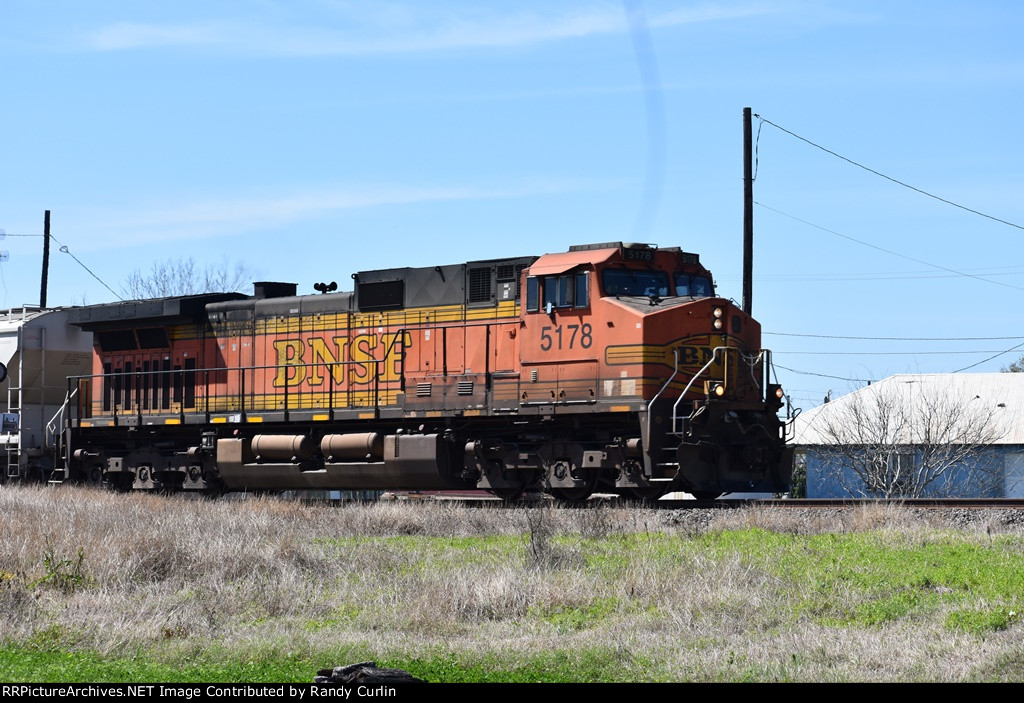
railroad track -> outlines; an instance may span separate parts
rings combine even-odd
[[[918,498],[914,499],[891,500],[887,503],[910,508],[933,509],[1007,509],[1020,510],[1024,509],[1024,499],[1002,498],[959,498],[945,499]],[[760,500],[747,502],[771,507],[790,508],[798,507],[809,508],[835,508],[867,506],[887,502],[879,499],[780,499],[778,500]]]
[[[584,509],[605,506],[638,507],[661,510],[702,509],[733,509],[751,506],[759,506],[784,509],[834,509],[863,507],[885,503],[909,508],[942,510],[957,509],[990,509],[1024,510],[1024,499],[1004,498],[954,498],[950,499],[916,498],[885,501],[881,499],[731,499],[727,497],[714,500],[676,499],[664,499],[652,502],[643,502],[609,494],[596,494],[585,502],[576,504],[562,504],[548,497],[539,496],[532,498],[528,496],[517,502],[506,502],[489,495],[468,495],[464,492],[447,493],[440,492],[432,494],[413,494],[397,496],[393,499],[412,501],[447,501],[469,506],[528,507],[535,505],[549,505],[568,508]]]

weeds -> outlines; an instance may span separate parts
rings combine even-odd
[[[134,675],[163,680],[308,681],[317,669],[370,659],[437,681],[771,681],[1024,680],[1019,648],[1024,608],[1024,525],[997,515],[979,518],[967,529],[940,528],[899,506],[805,514],[798,510],[628,511],[613,507],[562,511],[542,505],[494,510],[447,505],[379,503],[332,507],[269,499],[197,501],[63,489],[51,490],[0,487],[0,605],[0,679],[25,681],[54,676],[130,681]],[[57,669],[26,669],[35,661],[57,662]]]
[[[76,556],[72,558],[61,559],[54,555],[54,551],[51,547],[46,550],[43,559],[44,575],[31,583],[31,587],[35,588],[42,585],[47,585],[58,589],[66,593],[70,593],[86,583],[86,578],[83,572],[85,556],[84,548],[79,547]]]

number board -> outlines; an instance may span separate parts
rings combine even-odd
[[[649,262],[654,261],[656,252],[654,249],[623,249],[623,259],[629,261],[636,261]]]

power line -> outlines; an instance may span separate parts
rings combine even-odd
[[[902,258],[924,265],[961,276],[1017,290],[1024,291],[1024,288],[959,271],[908,256],[855,238],[835,231],[800,218],[755,201],[756,205],[812,227],[859,244]]]
[[[834,352],[824,351],[789,351],[773,350],[773,354],[837,356],[902,356],[965,354],[989,354],[993,353],[1002,354],[1007,352],[996,352],[992,350],[972,350],[914,351],[898,351],[894,352],[878,351],[838,351]]]
[[[928,192],[882,173],[876,170],[863,165],[811,141],[764,118],[759,115],[755,114],[758,119],[810,145],[866,171],[921,194],[960,209],[1015,228],[1024,230],[1024,226],[1007,221],[967,207]]]
[[[106,288],[119,300],[125,300],[73,254],[70,251],[68,247],[64,245],[51,234],[50,238],[54,240],[59,245],[59,251],[68,255],[86,271]]]
[[[87,272],[120,300],[125,300],[111,288],[80,260],[75,255],[71,253],[68,247],[64,245],[50,233],[50,238],[60,246],[59,251],[67,254]],[[37,237],[41,238],[47,235],[40,233],[13,233],[5,232],[3,236],[10,237]],[[6,292],[6,286],[4,281],[4,288]]]
[[[836,281],[912,280],[948,278],[959,278],[967,273],[937,273],[918,271],[895,271],[890,273],[870,272],[823,273],[794,272],[775,274],[757,274],[755,280],[760,282],[773,281],[796,281],[813,283],[820,282],[830,283]],[[1024,270],[1019,267],[1000,267],[1008,270],[1001,271],[992,267],[985,267],[977,270],[985,271],[984,276],[1019,276],[1024,275]],[[721,280],[741,280],[741,275],[723,275],[715,278]]]
[[[773,363],[774,367],[783,369],[798,374],[829,378],[848,381],[868,383],[873,383],[875,379],[870,379],[850,378],[812,372],[802,371],[783,366],[774,362]]]
[[[1016,350],[1024,346],[1024,342],[1011,348],[968,366],[953,371],[952,373],[958,373],[977,366],[1005,354]]]
[[[758,146],[762,124],[766,123],[795,138],[850,164],[918,193],[965,211],[1024,231],[1024,226],[978,211],[911,185],[852,160],[764,118],[758,114],[754,114],[760,121],[758,132]],[[759,206],[807,225],[865,246],[958,276],[973,278],[977,280],[1019,290],[1023,288],[945,267],[898,253],[815,224],[757,202]],[[961,338],[915,338],[819,335],[765,332],[774,335],[812,338],[883,341],[987,341],[1024,339],[1019,337]],[[851,355],[878,355],[968,353],[992,353],[987,351],[934,352],[787,352],[792,354]],[[799,374],[850,381],[872,383],[867,379],[849,378],[798,370],[775,364],[779,368]],[[1024,347],[1024,341],[1006,350],[998,352],[987,358],[952,372],[957,373],[976,367],[998,357]],[[992,273],[988,275],[1007,275]]]
[[[986,337],[881,337],[859,336],[825,335],[794,333],[772,332],[766,331],[761,334],[776,336],[853,340],[888,341],[989,341],[1016,340],[1024,340],[1024,336]]]

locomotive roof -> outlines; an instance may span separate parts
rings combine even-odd
[[[568,252],[551,253],[546,254],[530,267],[530,275],[558,275],[580,265],[591,264],[602,264],[613,260],[626,262],[649,263],[658,260],[660,254],[667,254],[679,259],[686,265],[700,266],[699,257],[696,253],[683,252],[679,247],[659,248],[651,245],[617,242],[571,246]]]
[[[440,266],[408,267],[365,270],[352,275],[355,291],[320,294],[295,295],[295,285],[270,282],[255,283],[255,296],[238,293],[212,293],[110,303],[75,308],[70,311],[69,323],[89,331],[110,329],[128,324],[170,325],[202,321],[208,312],[231,315],[233,311],[246,316],[303,314],[357,308],[361,311],[452,304],[486,305],[516,297],[519,272],[529,266],[531,275],[557,275],[580,265],[599,264],[618,259],[650,262],[661,252],[684,257],[684,263],[699,265],[698,255],[682,253],[678,247],[659,248],[649,245],[618,242],[573,245],[567,251],[534,256],[507,257]]]
[[[209,303],[241,299],[248,297],[239,293],[208,293],[196,295],[129,301],[80,307],[69,310],[69,323],[88,331],[98,330],[122,325],[127,321],[136,324],[142,323],[166,325],[197,321],[205,318],[205,307]]]
[[[596,263],[602,263],[610,259],[617,254],[618,249],[609,248],[594,250],[575,250],[563,253],[547,254],[542,257],[530,267],[530,275],[553,275],[565,272],[581,264]]]

